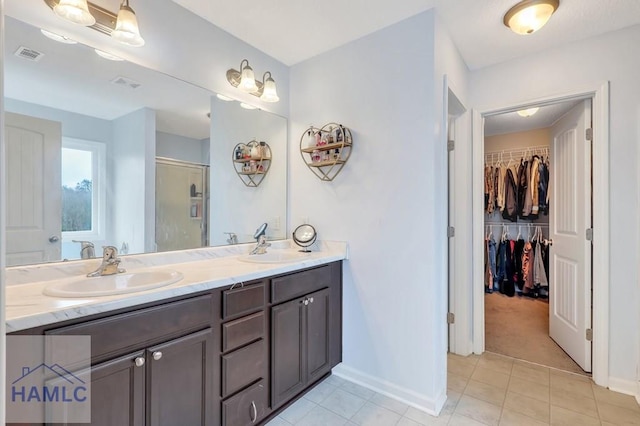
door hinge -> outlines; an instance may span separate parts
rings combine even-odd
[[[586,329],[586,340],[591,341],[593,340],[593,333],[592,329],[588,328],[590,329]]]
[[[592,228],[588,228],[587,230],[586,228],[586,240],[591,241],[593,241],[593,230]]]
[[[455,141],[453,140],[448,140],[447,143],[447,150],[449,151],[453,151],[455,147]]]
[[[591,128],[587,128],[585,132],[585,136],[586,140],[591,141],[593,140],[593,129]]]
[[[455,322],[455,314],[451,312],[448,312],[447,315],[447,323],[450,324],[454,324]]]
[[[448,238],[451,238],[455,236],[455,228],[451,226],[447,228],[447,234]]]

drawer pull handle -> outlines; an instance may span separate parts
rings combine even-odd
[[[139,367],[140,367],[144,366],[145,362],[145,361],[144,357],[136,357],[134,361],[136,366]]]
[[[152,356],[155,361],[156,359],[156,361],[161,359],[163,355],[161,351],[156,351],[152,353]]]
[[[258,414],[256,405],[254,401],[252,401],[251,404],[251,422],[254,423],[257,419]]]

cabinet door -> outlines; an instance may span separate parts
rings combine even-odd
[[[306,384],[304,368],[304,328],[303,324],[304,310],[303,297],[292,301],[274,306],[271,311],[272,347],[271,366],[272,364],[271,391],[272,408],[274,409],[294,396],[302,390]]]
[[[126,426],[144,426],[145,373],[144,358],[144,351],[132,354],[93,366],[91,370],[91,424],[99,426],[121,425]],[[136,358],[138,362],[143,365],[136,365]]]
[[[214,399],[212,390],[213,376],[213,334],[211,328],[147,349],[147,412],[147,424],[151,426],[164,426],[187,425],[193,426],[214,424],[212,417],[212,406]]]
[[[324,289],[308,295],[307,294],[306,299],[308,303],[304,304],[306,313],[305,330],[306,328],[306,340],[307,382],[313,382],[331,370],[330,349],[330,293],[329,289]]]

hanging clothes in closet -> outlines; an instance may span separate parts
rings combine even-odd
[[[544,238],[541,226],[536,226],[532,237],[523,238],[519,231],[516,238],[510,238],[508,231],[509,225],[495,225],[502,226],[502,234],[498,244],[495,240],[493,233],[493,225],[489,225],[485,238],[485,292],[490,293],[498,291],[510,297],[516,294],[536,298],[548,298],[548,240]]]
[[[547,215],[549,210],[549,162],[548,151],[545,155],[523,155],[519,164],[512,164],[511,159],[506,165],[503,158],[506,152],[485,155],[484,188],[485,212],[490,215],[498,211],[503,219],[515,222],[519,219],[534,220],[538,218],[540,214]]]

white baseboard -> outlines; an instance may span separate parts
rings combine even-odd
[[[399,401],[434,416],[438,415],[445,403],[447,398],[444,391],[436,399],[427,398],[423,395],[381,379],[347,366],[341,363],[335,367],[331,372],[335,375],[370,389],[376,392]]]
[[[633,396],[640,402],[640,384],[632,380],[623,379],[614,377],[609,377],[609,389],[613,391]]]

